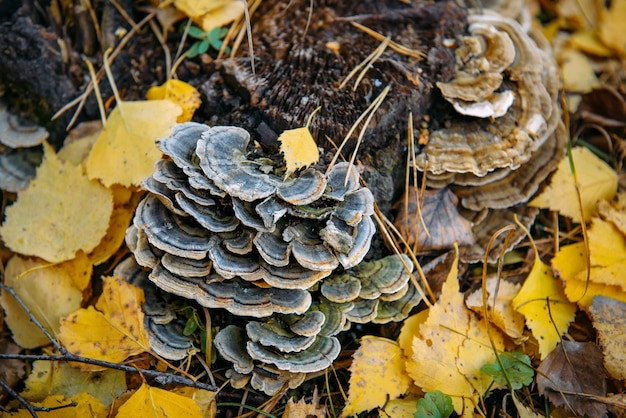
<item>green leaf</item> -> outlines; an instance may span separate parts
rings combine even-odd
[[[417,409],[414,414],[414,418],[447,418],[452,414],[454,410],[451,398],[440,391],[433,391],[425,394],[424,398],[417,400]]]
[[[188,34],[192,37],[198,39],[204,39],[210,36],[210,34],[208,34],[198,27],[192,26],[189,28]]]
[[[209,39],[205,39],[201,41],[198,48],[198,54],[201,54],[206,53],[210,45],[210,41]]]
[[[504,385],[510,384],[512,389],[516,390],[520,389],[524,386],[528,385],[533,382],[534,372],[529,357],[525,354],[518,352],[511,352],[498,355],[498,359],[493,363],[482,366],[480,371],[492,377],[497,384]]]
[[[201,54],[198,51],[200,44],[200,42],[197,42],[193,44],[188,51],[187,56],[189,58],[193,58]]]
[[[199,324],[198,323],[197,318],[195,315],[191,315],[193,316],[189,317],[186,323],[183,331],[183,335],[188,336],[192,335],[196,330],[197,329]]]

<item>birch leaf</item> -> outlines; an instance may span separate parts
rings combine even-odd
[[[301,128],[286,130],[279,136],[278,141],[280,141],[280,150],[284,155],[286,166],[286,170],[285,177],[287,177],[292,173],[301,168],[317,163],[319,159],[319,151],[316,143],[309,130],[310,117],[307,125]]]
[[[147,337],[143,323],[144,315],[140,305],[144,302],[143,290],[130,284],[123,279],[115,276],[104,278],[103,292],[96,304],[95,309],[92,305],[85,309],[81,309],[61,319],[59,339],[68,350],[74,354],[116,363],[120,363],[128,357],[147,351],[148,345]],[[80,365],[86,369],[93,370],[92,366]]]
[[[31,181],[27,189],[19,193],[17,201],[6,209],[6,219],[0,231],[5,244],[12,250],[21,254],[40,257],[52,263],[60,262],[74,258],[78,251],[88,252],[95,248],[106,232],[113,207],[111,191],[94,181],[90,180],[84,175],[81,167],[60,160],[50,145],[44,144],[45,156],[42,165],[38,168],[36,178]]]
[[[348,402],[344,408],[342,416],[349,416],[381,406],[391,399],[395,399],[407,391],[411,382],[405,371],[405,359],[399,346],[393,341],[382,338],[370,336],[364,336],[361,341],[361,345],[354,355],[354,359],[350,369],[351,373]]]
[[[167,137],[182,111],[180,106],[169,100],[153,100],[149,101],[120,102],[110,115],[99,136],[92,148],[86,163],[87,173],[90,179],[99,179],[106,187],[116,184],[127,186],[139,186],[142,180],[150,175],[153,171],[155,162],[162,156],[155,143],[155,139]]]
[[[617,175],[613,169],[584,147],[572,148],[572,155],[581,191],[584,220],[589,221],[596,208],[597,202],[603,199],[612,199],[617,189]],[[548,187],[538,196],[531,201],[528,205],[543,208],[557,211],[562,215],[570,217],[576,222],[581,222],[579,203],[570,166],[567,155],[560,163]]]
[[[161,389],[149,386],[144,383],[119,409],[116,418],[132,418],[143,417],[166,418],[202,418],[202,414],[197,404],[191,399],[185,396]]]
[[[560,336],[566,332],[570,323],[574,318],[577,306],[567,300],[561,282],[553,276],[552,270],[536,256],[533,266],[521,289],[512,301],[516,310],[526,318],[526,324],[538,341],[541,359],[545,358],[556,346],[560,340]]]
[[[183,123],[191,120],[195,111],[201,104],[200,93],[192,86],[185,82],[174,79],[170,79],[160,86],[156,86],[149,89],[146,95],[147,100],[169,100],[179,105],[182,109],[182,113],[176,120],[177,123]]]

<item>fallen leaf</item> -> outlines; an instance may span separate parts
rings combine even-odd
[[[463,398],[476,398],[473,388],[462,373],[458,370],[456,362],[459,347],[463,344],[469,321],[469,312],[464,304],[463,296],[459,291],[457,272],[458,268],[458,254],[455,258],[437,303],[430,308],[427,320],[420,327],[419,337],[413,337],[412,348],[413,355],[412,362],[407,364],[407,370],[415,384],[427,392],[433,392],[439,390],[452,397],[455,410],[460,414],[463,410],[464,406]]]
[[[234,0],[174,0],[174,6],[179,10],[186,14],[189,17],[193,19],[199,18],[208,13],[225,5]]]
[[[425,396],[417,401],[417,408],[414,417],[419,418],[438,417],[445,418],[450,416],[454,411],[454,410],[451,398],[439,391],[425,393]]]
[[[593,270],[593,282],[601,284],[614,285],[621,286],[623,290],[626,290],[626,237],[617,230],[611,223],[604,221],[596,217],[588,231],[590,257]],[[577,278],[582,279],[579,275]]]
[[[216,396],[216,392],[212,392],[207,390],[189,387],[179,387],[170,391],[174,393],[181,395],[191,399],[197,404],[201,411],[203,418],[213,418],[217,415]]]
[[[182,111],[178,105],[169,100],[151,100],[148,101],[120,102],[110,115],[91,151],[86,163],[87,173],[90,179],[99,179],[106,187],[116,184],[127,186],[139,186],[142,180],[150,175],[153,171],[155,162],[161,158],[161,153],[156,146],[155,139],[167,137]]]
[[[114,206],[107,231],[105,235],[100,242],[88,255],[89,258],[94,265],[100,265],[114,255],[124,242],[126,230],[128,227],[134,214],[135,209],[139,201],[136,197],[133,199],[133,193],[128,189],[114,185],[111,189],[113,193]]]
[[[600,15],[600,22],[598,26],[599,34],[600,37],[603,42],[621,55],[626,55],[626,31],[624,31],[624,23],[626,20],[626,0],[615,0],[610,3],[610,8],[603,10]]]
[[[315,387],[310,404],[304,398],[295,403],[291,397],[288,401],[285,407],[285,410],[282,416],[284,418],[324,418],[327,416],[326,407],[319,405],[319,396],[317,391],[317,387]]]
[[[556,346],[560,340],[561,335],[567,332],[569,324],[574,318],[576,311],[576,305],[572,303],[566,298],[561,282],[555,278],[549,266],[544,264],[536,254],[533,266],[522,287],[513,300],[514,309],[524,316],[528,327],[539,343],[539,351],[543,360]]]
[[[626,236],[626,194],[621,193],[617,195],[617,201],[613,201],[603,200],[598,202],[598,211],[602,219],[612,223],[622,234]]]
[[[623,247],[623,236],[615,231],[605,232],[610,224],[595,217],[589,232],[590,253],[601,251],[606,244],[603,240],[614,240],[615,247],[608,250],[611,255],[606,256],[590,257],[596,261],[601,260],[605,261],[617,258],[617,265],[607,267],[600,264],[594,265],[593,260],[588,279],[587,274],[585,251],[585,246],[583,242],[563,246],[552,260],[552,265],[565,285],[565,294],[569,300],[576,303],[583,309],[589,309],[595,296],[608,296],[621,301],[626,301],[626,294],[623,283],[619,277],[615,277],[616,272],[622,268],[619,262],[621,258],[626,256],[623,252],[616,251]]]
[[[514,339],[518,339],[522,337],[524,329],[524,317],[514,309],[512,301],[519,291],[521,286],[498,278],[494,276],[487,279],[486,287],[488,295],[487,304],[487,319],[510,337]],[[483,308],[483,293],[482,288],[469,295],[466,300],[466,305],[473,311],[482,316],[484,311]]]
[[[563,340],[561,346],[551,352],[542,362],[537,370],[537,384],[540,395],[545,395],[555,406],[564,406],[579,416],[602,417],[607,415],[607,405],[592,400],[588,395],[606,396],[606,371],[602,363],[602,353],[596,344],[575,342]]]
[[[584,147],[572,148],[572,155],[580,187],[584,217],[584,221],[589,221],[596,208],[597,201],[604,199],[611,200],[617,191],[617,175],[613,169]],[[576,222],[582,222],[579,203],[567,155],[560,163],[547,188],[530,202],[529,205],[541,208],[546,208],[557,211],[562,215],[570,217]]]
[[[591,64],[588,57],[578,50],[571,48],[564,48],[558,55],[563,82],[563,86],[566,91],[573,92],[588,93],[596,87],[600,86],[600,83]]]
[[[60,327],[59,322],[60,318],[80,308],[83,297],[82,289],[76,285],[76,279],[86,277],[88,282],[91,275],[91,264],[85,262],[84,254],[81,258],[54,265],[35,259],[28,259],[17,256],[12,257],[7,264],[5,272],[5,285],[13,289],[39,322],[54,336],[58,334]],[[14,341],[24,348],[34,348],[51,343],[43,332],[36,326],[15,299],[8,292],[1,292],[0,301],[5,311],[5,320],[12,332]]]
[[[455,194],[447,188],[435,190],[426,190],[423,196],[422,207],[418,209],[418,199],[420,199],[417,188],[410,186],[407,194],[397,203],[397,214],[394,224],[401,234],[413,248],[414,253],[420,252],[447,249],[451,248],[455,242],[459,245],[470,245],[474,243],[474,239],[471,222],[460,215],[457,208],[458,200]],[[420,220],[420,210],[423,220]]]
[[[94,307],[90,306],[85,309],[81,309],[61,319],[59,339],[66,348],[74,354],[115,363],[120,363],[128,357],[147,351],[149,346],[143,323],[144,315],[140,305],[144,302],[143,290],[130,284],[121,278],[114,276],[103,278],[103,292]],[[94,370],[93,366],[81,365],[84,369]]]
[[[353,356],[353,361],[350,369],[351,375],[349,383],[349,394],[348,401],[341,416],[349,416],[384,405],[388,400],[397,398],[408,390],[411,382],[405,371],[405,359],[399,346],[393,341],[383,338],[371,336],[364,336],[361,341],[361,345]]]
[[[99,120],[93,121],[83,122],[69,132],[65,140],[62,148],[58,151],[57,155],[62,161],[69,162],[76,166],[84,164],[90,152],[102,129],[102,122]]]
[[[624,314],[626,311],[626,303],[608,297],[596,296],[593,300],[590,310],[594,327],[597,330],[604,355],[604,364],[610,375],[614,378],[620,380],[626,379],[626,318]]]
[[[319,159],[319,151],[316,143],[309,130],[309,125],[312,114],[306,126],[299,128],[284,131],[277,140],[280,142],[280,152],[283,153],[286,165],[286,170],[285,177],[287,177],[292,173],[301,168],[317,163]]]
[[[518,352],[506,352],[498,355],[498,359],[494,363],[486,364],[481,367],[481,371],[491,377],[497,385],[510,386],[510,389],[517,390],[532,383],[534,375],[534,371],[531,365],[530,359],[526,354]]]
[[[19,394],[25,399],[31,402],[39,402],[52,395],[62,395],[68,398],[72,396],[85,392],[97,399],[107,408],[111,406],[115,398],[127,390],[126,385],[125,372],[117,370],[106,370],[95,372],[84,372],[65,363],[37,360],[32,364],[32,370],[25,383],[26,388]]]
[[[96,182],[88,179],[83,173],[82,168],[60,160],[49,145],[44,144],[45,156],[42,165],[38,168],[36,178],[31,181],[27,189],[19,193],[17,201],[6,209],[6,219],[0,230],[4,243],[13,251],[22,254],[40,257],[51,262],[60,262],[74,258],[77,252],[81,250],[88,252],[94,249],[106,232],[113,207],[111,191]]]
[[[48,397],[41,402],[35,402],[31,404],[36,407],[56,408],[49,412],[37,412],[37,416],[41,418],[82,418],[86,417],[97,418],[108,418],[108,410],[102,403],[87,393],[83,392],[67,399],[62,395],[53,395]],[[6,417],[31,418],[31,413],[25,409],[20,409],[14,413],[5,413],[1,416]],[[59,406],[68,405],[67,407],[59,408]],[[77,404],[75,406],[71,405],[73,403]]]
[[[429,313],[429,309],[425,309],[409,317],[404,320],[402,326],[398,339],[398,343],[407,359],[411,359],[413,355],[413,351],[412,344],[413,338],[421,336],[419,329],[423,323],[427,320]]]
[[[244,14],[245,5],[246,4],[238,0],[231,0],[219,9],[214,10],[207,13],[197,22],[206,33],[217,27],[221,27],[230,23],[237,19]]]
[[[598,26],[599,13],[597,5],[598,3],[594,0],[559,0],[556,5],[556,9],[560,18],[564,20],[567,27],[577,29],[590,28],[594,28]]]
[[[9,388],[14,388],[23,381],[23,378],[25,374],[25,362],[19,359],[4,358],[6,359],[0,359],[0,378]],[[10,337],[10,333],[5,331],[5,332],[0,333],[0,353],[7,354],[19,354],[22,350]],[[4,391],[0,394],[0,402],[4,402],[6,398],[10,396],[8,392]]]
[[[149,386],[144,383],[119,409],[116,418],[131,418],[144,417],[167,418],[202,418],[202,414],[197,404],[192,400],[185,396],[161,389]]]
[[[400,418],[413,418],[416,411],[416,399],[395,399],[389,401],[384,407],[383,412],[379,416],[385,417]]]
[[[600,57],[609,57],[612,55],[612,51],[607,46],[602,43],[595,30],[580,30],[570,35],[568,42],[570,46],[588,54],[594,55]]]
[[[179,105],[182,110],[182,114],[176,120],[177,124],[191,121],[194,113],[201,105],[200,93],[192,86],[185,82],[174,79],[170,79],[160,86],[151,87],[146,94],[147,100],[169,100]]]

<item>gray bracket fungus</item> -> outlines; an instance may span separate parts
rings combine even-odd
[[[405,256],[391,256],[378,261],[362,262],[369,249],[376,228],[373,220],[374,198],[369,189],[362,187],[357,169],[349,163],[337,163],[325,174],[315,169],[306,169],[287,179],[275,175],[270,161],[262,157],[252,160],[250,136],[244,129],[233,127],[210,127],[195,123],[186,123],[174,128],[170,137],[159,140],[158,147],[166,156],[156,163],[154,174],[143,183],[149,193],[139,204],[132,224],[127,231],[126,240],[139,265],[146,269],[147,278],[161,290],[196,302],[204,307],[225,310],[248,319],[247,328],[226,327],[216,335],[215,344],[222,356],[233,363],[232,378],[239,382],[250,381],[253,387],[270,393],[279,389],[283,383],[294,385],[302,381],[304,374],[327,368],[340,353],[341,347],[335,335],[349,327],[352,322],[401,320],[420,300],[420,294],[408,280],[413,263]],[[168,327],[155,329],[153,342],[162,353],[168,346],[179,355],[185,339],[179,341],[167,333],[177,330],[173,321]],[[369,305],[369,313],[361,315],[362,305]],[[348,288],[348,297],[338,296]]]

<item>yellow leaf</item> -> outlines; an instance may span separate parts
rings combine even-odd
[[[233,1],[234,0],[174,0],[174,6],[178,9],[184,13],[189,17],[195,19],[200,17]]]
[[[567,332],[569,324],[574,318],[576,311],[576,305],[567,300],[561,282],[553,276],[551,269],[536,256],[533,266],[521,289],[512,301],[516,310],[526,318],[526,324],[538,342],[542,360],[559,344],[561,335]]]
[[[30,402],[38,402],[51,395],[62,395],[69,397],[85,392],[96,398],[106,407],[110,407],[116,397],[126,391],[126,383],[125,372],[117,370],[106,370],[99,372],[85,372],[71,366],[67,363],[63,363],[37,360],[33,364],[33,369],[26,381],[26,389],[19,394]]]
[[[143,323],[144,316],[141,306],[144,300],[143,290],[130,284],[123,279],[115,276],[103,278],[103,292],[96,304],[95,309],[91,306],[85,309],[81,309],[61,319],[59,339],[66,348],[74,354],[101,360],[118,363],[130,356],[138,354],[148,350],[147,338]],[[82,367],[91,371],[95,368],[86,365]]]
[[[181,387],[171,390],[171,392],[184,396],[193,400],[201,410],[203,418],[211,418],[215,417],[217,412],[216,401],[216,392],[212,392],[207,390],[188,387]]]
[[[162,156],[155,143],[155,139],[167,137],[182,111],[178,105],[169,100],[152,100],[150,101],[120,102],[112,112],[91,151],[86,163],[87,173],[90,179],[100,179],[104,185],[119,184],[125,186],[140,185],[142,180],[150,175],[153,171],[155,162]]]
[[[615,195],[617,188],[617,175],[614,170],[584,147],[572,148],[572,155],[581,191],[585,222],[589,221],[599,200],[606,199],[611,200]],[[542,208],[546,208],[557,211],[562,215],[572,218],[576,222],[581,222],[580,209],[568,158],[566,156],[559,164],[556,172],[552,178],[550,185],[537,197],[532,200],[528,205]]]
[[[83,299],[82,290],[76,286],[75,277],[91,277],[91,264],[85,262],[85,255],[80,258],[55,265],[39,260],[22,258],[18,256],[12,257],[7,264],[5,272],[5,284],[13,289],[39,322],[54,336],[59,332],[59,319],[79,308]],[[51,343],[42,332],[32,323],[29,317],[15,299],[6,292],[1,292],[0,301],[6,313],[5,319],[7,324],[12,331],[15,342],[25,348],[34,348]]]
[[[96,248],[87,255],[94,265],[98,265],[103,263],[116,253],[124,241],[126,231],[131,221],[136,207],[138,203],[137,199],[131,200],[132,195],[131,191],[120,186],[112,186],[114,201],[114,208],[110,220],[109,226],[105,235]]]
[[[583,309],[588,309],[591,305],[594,296],[608,296],[619,300],[626,301],[625,282],[624,276],[619,277],[619,272],[622,268],[623,260],[626,255],[624,251],[624,239],[622,234],[617,232],[609,223],[594,218],[592,227],[589,231],[590,256],[592,261],[590,271],[589,282],[587,278],[586,259],[584,253],[584,242],[563,246],[551,261],[553,266],[565,283],[565,293],[569,300],[576,303]],[[610,248],[606,248],[607,244]]]
[[[81,167],[60,161],[52,148],[45,143],[45,156],[42,165],[38,168],[36,178],[31,181],[27,189],[18,194],[17,202],[6,209],[6,219],[0,231],[5,244],[12,250],[20,254],[36,256],[51,262],[60,262],[74,258],[79,249],[88,252],[94,248],[105,234],[113,206],[111,192],[96,182],[86,178]]]
[[[456,412],[460,414],[465,410],[470,413],[477,403],[478,395],[466,377],[457,366],[457,360],[459,353],[459,349],[465,341],[470,321],[470,311],[465,307],[463,295],[459,292],[458,275],[458,251],[443,287],[438,302],[430,308],[427,320],[421,325],[419,336],[414,336],[412,344],[413,358],[407,364],[407,370],[416,385],[421,387],[425,392],[429,392],[438,390],[452,397],[453,404]]]
[[[280,141],[280,150],[284,155],[286,166],[286,170],[285,177],[287,177],[292,173],[297,170],[318,162],[319,158],[319,150],[308,128],[311,118],[315,112],[312,113],[305,127],[285,131],[279,136],[278,141]]]
[[[87,393],[83,392],[69,398],[64,398],[63,395],[53,395],[48,397],[41,402],[36,402],[31,405],[38,407],[57,408],[49,412],[37,412],[37,416],[41,418],[82,418],[86,417],[99,418],[108,418],[108,410],[102,403]],[[25,409],[20,409],[14,413],[6,413],[1,416],[5,417],[32,418],[32,415]],[[58,407],[64,405],[69,405],[63,409]],[[72,402],[77,405],[71,406]]]
[[[626,55],[626,31],[624,31],[624,23],[626,20],[626,0],[615,0],[611,2],[610,10],[603,10],[600,16],[599,35],[602,41],[618,53],[622,55]]]
[[[425,309],[407,318],[403,322],[400,334],[398,338],[398,343],[403,350],[405,356],[409,359],[413,357],[412,344],[413,338],[421,336],[419,329],[423,323],[428,319],[429,309]]]
[[[611,222],[622,234],[626,236],[626,194],[622,193],[617,195],[617,200],[616,202],[604,200],[598,202],[598,211],[601,217],[607,221]]]
[[[222,7],[214,10],[207,13],[200,19],[198,21],[202,29],[206,32],[208,32],[217,27],[220,27],[229,24],[244,14],[245,3],[239,0],[231,0]]]
[[[326,408],[319,405],[319,398],[317,390],[317,387],[315,387],[311,401],[311,403],[307,403],[304,398],[297,402],[290,398],[287,403],[282,418],[326,418]]]
[[[580,51],[600,57],[610,57],[612,53],[610,49],[605,46],[598,37],[596,32],[592,30],[579,30],[571,35],[568,40],[569,45],[580,50]]]
[[[64,143],[64,145],[59,151],[57,155],[63,161],[70,162],[76,166],[83,164],[86,160],[90,152],[102,129],[102,124],[100,120],[95,121],[83,122],[69,133]]]
[[[566,91],[575,92],[586,93],[590,92],[593,88],[598,87],[600,83],[587,56],[581,52],[572,48],[564,48],[559,55],[559,60],[563,82],[563,86]]]
[[[514,310],[512,302],[513,298],[518,292],[520,288],[520,284],[514,284],[505,280],[500,280],[496,277],[492,277],[487,280],[486,284],[488,295],[487,303],[488,309],[487,313],[488,320],[513,339],[517,339],[522,337],[524,329],[524,320],[523,316]],[[469,295],[466,300],[466,305],[479,315],[483,315],[483,293],[481,288]],[[494,305],[494,299],[497,287],[497,297]]]
[[[467,337],[458,351],[458,355],[456,363],[459,371],[465,375],[478,394],[484,394],[492,383],[492,377],[487,375],[480,370],[483,365],[496,362],[496,352],[500,352],[504,350],[504,341],[501,333],[494,327],[492,327],[484,320],[472,315],[468,326]],[[493,348],[490,341],[489,334],[493,343]]]
[[[202,418],[202,414],[197,404],[192,400],[187,397],[172,392],[157,388],[151,387],[144,383],[119,409],[116,418],[134,418],[143,417],[166,418]]]
[[[149,100],[169,100],[179,105],[182,110],[182,114],[177,118],[176,123],[183,123],[191,120],[195,111],[201,104],[200,93],[192,86],[182,81],[174,79],[170,79],[162,85],[157,87],[153,87],[148,90],[146,97]]]
[[[379,414],[381,417],[404,418],[413,418],[417,408],[417,399],[395,399],[390,401],[385,405],[384,409],[384,413]]]
[[[405,359],[399,346],[393,341],[378,337],[366,336],[361,339],[361,345],[353,356],[353,362],[350,368],[351,375],[349,389],[349,398],[341,416],[349,416],[381,406],[391,399],[395,399],[407,391],[411,382],[405,371]]]

